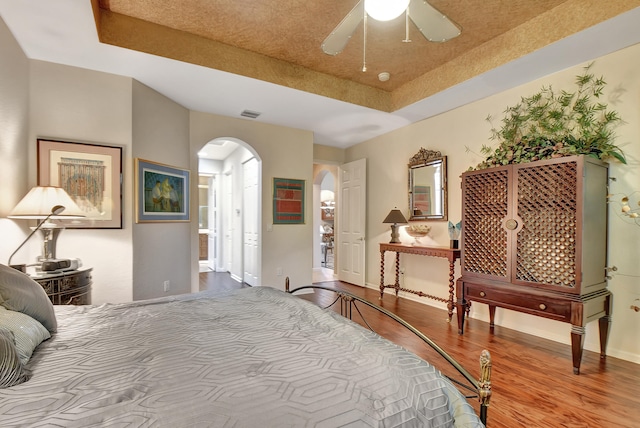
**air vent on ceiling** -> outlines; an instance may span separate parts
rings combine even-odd
[[[241,116],[242,116],[254,119],[261,115],[261,113],[259,112],[249,110],[245,110],[241,112]]]

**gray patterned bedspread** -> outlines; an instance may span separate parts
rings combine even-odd
[[[79,307],[57,307],[58,333],[37,348],[28,366],[33,372],[32,379],[23,384],[0,391],[0,426],[67,427],[402,427],[443,426],[482,427],[471,407],[451,384],[430,365],[402,348],[329,311],[325,311],[304,300],[268,287],[256,287],[215,295],[203,293],[123,304]]]

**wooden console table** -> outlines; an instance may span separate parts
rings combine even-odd
[[[380,299],[382,299],[385,288],[394,288],[397,296],[399,291],[402,291],[433,299],[439,301],[447,303],[449,321],[451,321],[453,315],[454,301],[454,269],[455,261],[460,258],[460,249],[453,249],[445,247],[430,247],[410,245],[398,243],[380,243],[381,263],[380,290]],[[420,291],[412,290],[400,287],[400,253],[412,254],[425,256],[446,258],[449,262],[449,298],[445,299],[435,296],[426,294]],[[395,268],[395,283],[390,285],[385,285],[384,257],[386,251],[391,251],[396,253]]]

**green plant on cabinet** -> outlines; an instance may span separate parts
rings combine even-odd
[[[626,160],[622,150],[612,142],[616,138],[613,128],[622,121],[617,112],[608,108],[607,104],[600,101],[606,83],[602,77],[597,78],[590,71],[593,62],[584,67],[584,73],[575,78],[576,89],[572,92],[564,90],[557,92],[550,86],[541,88],[539,92],[527,97],[522,97],[519,103],[506,109],[500,126],[495,126],[491,115],[486,119],[491,125],[491,139],[499,142],[497,147],[482,145],[481,154],[486,156],[485,160],[472,169],[478,170],[503,165],[524,163],[538,160],[583,154],[607,161],[613,158],[625,164]]]

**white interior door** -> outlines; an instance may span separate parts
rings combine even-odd
[[[258,197],[259,193],[258,172],[258,162],[254,157],[243,164],[243,269],[243,282],[253,286],[258,285],[258,240],[259,236],[258,229],[259,210]]]
[[[345,164],[340,167],[339,182],[337,224],[338,231],[337,236],[337,244],[340,248],[337,252],[338,260],[338,276],[339,280],[362,286],[365,286],[365,266],[366,246],[365,239],[366,217],[366,159],[362,159]]]

